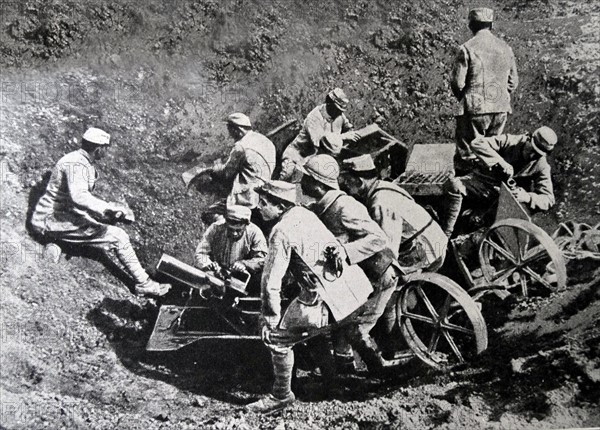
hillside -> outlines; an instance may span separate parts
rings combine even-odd
[[[89,125],[104,128],[114,137],[110,155],[102,162],[96,192],[107,199],[126,199],[136,214],[138,222],[126,228],[144,265],[152,267],[163,251],[189,262],[204,228],[199,214],[216,197],[182,189],[180,173],[198,162],[210,162],[226,155],[231,144],[221,121],[231,111],[245,111],[263,133],[292,118],[301,120],[333,85],[343,87],[352,99],[348,115],[358,128],[374,121],[407,144],[451,142],[454,129],[453,102],[447,80],[454,47],[470,37],[465,20],[471,2],[441,0],[400,2],[338,0],[334,2],[277,0],[103,1],[36,0],[1,4],[0,64],[2,77],[0,112],[1,199],[0,358],[1,426],[8,428],[327,428],[544,428],[600,426],[598,404],[600,381],[599,271],[591,263],[572,264],[568,290],[519,304],[505,303],[489,319],[490,350],[469,369],[443,375],[412,366],[390,382],[355,378],[341,398],[326,401],[305,393],[286,413],[266,418],[240,412],[238,406],[269,390],[269,369],[262,354],[251,345],[207,345],[187,354],[149,355],[143,350],[156,310],[153,302],[134,298],[116,274],[97,260],[76,256],[55,264],[41,257],[44,249],[27,234],[25,219],[39,193],[43,176],[61,155],[76,148],[80,136]],[[514,48],[521,78],[506,131],[520,133],[546,123],[556,130],[560,140],[552,161],[558,203],[554,209],[537,221],[550,232],[558,223],[571,219],[594,224],[600,222],[600,40],[600,3],[593,1],[510,1],[484,2],[498,11],[495,31]]]

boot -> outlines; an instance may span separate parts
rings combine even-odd
[[[447,198],[447,202],[445,214],[442,226],[444,233],[450,238],[454,230],[455,225],[460,213],[463,199],[463,195],[459,192],[450,191],[446,194]]]
[[[291,391],[288,396],[283,399],[279,399],[270,394],[262,398],[255,402],[249,404],[245,406],[246,411],[250,412],[261,413],[271,413],[276,412],[283,409],[295,401],[295,396]]]
[[[148,280],[144,282],[135,285],[135,291],[137,295],[141,295],[162,296],[166,294],[171,288],[171,284],[165,284],[159,283],[148,278]]]
[[[362,338],[359,340],[353,341],[352,345],[366,365],[369,373],[375,376],[385,376],[385,362],[378,347],[370,337],[367,339]]]
[[[271,354],[274,376],[274,381],[272,393],[246,406],[245,409],[250,412],[272,413],[282,409],[295,401],[295,396],[291,389],[291,383],[294,366],[294,354],[291,348],[283,348],[276,350],[271,349]]]

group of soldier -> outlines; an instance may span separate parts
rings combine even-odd
[[[448,242],[465,197],[489,202],[497,198],[501,180],[511,177],[518,183],[512,190],[517,200],[533,209],[548,209],[554,201],[549,165],[546,159],[558,140],[552,129],[543,126],[530,135],[501,135],[510,109],[510,96],[518,81],[513,50],[491,33],[493,11],[482,7],[469,12],[469,25],[475,36],[460,48],[452,75],[452,89],[462,108],[457,118],[455,168],[457,175],[446,183],[445,213],[441,225],[400,186],[380,178],[370,154],[340,160],[342,148],[361,138],[345,115],[350,100],[339,87],[326,94],[325,102],[309,112],[297,137],[287,147],[276,170],[276,148],[268,138],[254,130],[248,116],[236,112],[226,119],[227,131],[235,143],[227,160],[207,171],[212,180],[232,184],[221,216],[206,229],[193,257],[198,268],[218,272],[222,269],[247,272],[260,282],[262,309],[262,338],[271,351],[275,380],[272,393],[247,407],[251,411],[269,411],[282,408],[295,400],[290,383],[294,359],[292,347],[278,342],[275,333],[297,329],[316,306],[327,320],[327,304],[314,290],[314,285],[294,275],[299,291],[299,314],[282,322],[282,288],[288,275],[302,271],[322,273],[324,260],[333,267],[332,274],[357,264],[371,284],[372,292],[361,306],[354,323],[334,334],[332,347],[323,348],[337,366],[322,365],[322,373],[332,382],[337,371],[350,372],[354,370],[353,348],[360,355],[371,373],[384,373],[386,359],[394,356],[394,347],[381,352],[369,334],[380,318],[383,332],[390,334],[396,320],[394,307],[387,303],[405,274],[418,270],[436,271],[443,264]],[[31,226],[44,240],[64,245],[90,246],[114,252],[134,280],[137,294],[163,296],[172,286],[153,281],[141,266],[124,230],[114,225],[128,210],[119,203],[106,202],[92,195],[97,174],[93,164],[102,158],[111,141],[108,132],[92,127],[84,133],[81,148],[64,156],[56,164],[45,192],[32,214]]]

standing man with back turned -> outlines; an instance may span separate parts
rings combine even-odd
[[[469,28],[473,34],[472,38],[459,47],[458,53],[454,61],[450,84],[453,93],[460,105],[456,118],[456,140],[457,150],[454,160],[456,173],[461,174],[469,173],[472,169],[472,162],[475,158],[470,145],[475,138],[493,136],[502,134],[506,123],[508,114],[512,113],[510,96],[518,86],[518,78],[515,58],[512,50],[508,44],[492,34],[493,10],[488,8],[476,8],[469,12]]]

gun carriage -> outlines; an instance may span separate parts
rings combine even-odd
[[[173,291],[164,300],[147,348],[152,351],[166,351],[179,349],[205,339],[243,339],[260,341],[260,298],[249,295],[246,290],[247,280],[231,273],[223,277],[201,271],[170,256],[164,254],[157,266],[158,271],[174,283]],[[416,272],[407,275],[406,282],[399,286],[392,298],[397,311],[398,332],[407,345],[407,350],[391,361],[390,365],[397,365],[416,357],[434,368],[445,369],[455,365],[464,363],[487,348],[487,328],[479,307],[470,295],[456,282],[441,274]],[[408,147],[375,125],[371,125],[359,130],[362,139],[345,148],[341,155],[345,158],[366,153],[371,153],[382,178],[407,178],[406,166],[410,164]],[[279,340],[293,344],[304,342],[315,336],[326,335],[339,326],[352,323],[356,319],[357,311],[322,328],[308,330]]]

